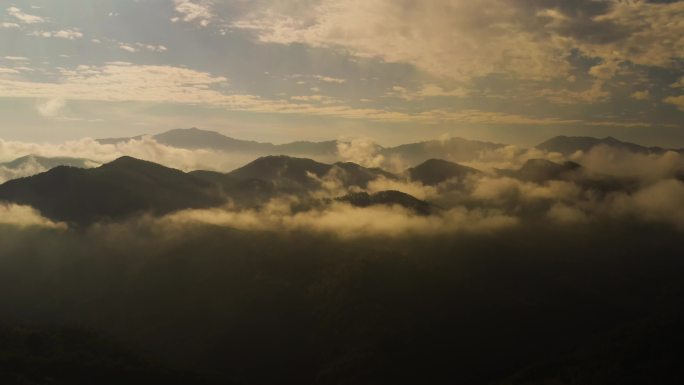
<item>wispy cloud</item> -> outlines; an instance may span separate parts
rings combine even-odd
[[[176,22],[181,21],[189,23],[195,23],[204,27],[208,26],[215,17],[215,16],[211,9],[211,3],[204,0],[195,1],[189,0],[174,0],[175,6],[175,10],[179,15],[171,19],[171,21]]]
[[[23,23],[28,24],[32,24],[43,23],[47,20],[42,17],[25,13],[19,8],[14,6],[7,8],[7,14],[13,17]]]

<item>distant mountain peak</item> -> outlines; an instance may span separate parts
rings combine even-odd
[[[622,141],[612,136],[608,136],[603,138],[590,137],[586,136],[556,136],[534,147],[550,152],[557,152],[569,156],[579,151],[586,153],[595,147],[601,145],[636,153],[662,153],[668,150],[658,147],[646,147],[633,143]]]

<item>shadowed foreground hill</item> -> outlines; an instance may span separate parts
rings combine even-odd
[[[219,384],[218,380],[211,382],[193,374],[166,368],[159,364],[153,363],[122,346],[94,333],[72,328],[67,328],[7,325],[0,324],[0,383],[8,385],[88,385],[93,384],[110,385],[133,384]]]
[[[668,309],[682,309],[682,282],[681,233],[663,227],[595,224],[580,226],[528,226],[490,234],[356,238],[347,240],[309,232],[266,232],[234,230],[212,226],[160,229],[134,223],[127,227],[116,226],[112,232],[86,232],[31,229],[21,231],[3,228],[0,239],[0,314],[23,323],[78,324],[112,337],[133,348],[139,347],[171,366],[224,375],[238,383],[254,385],[427,384],[489,385],[502,383],[584,385],[681,384],[682,319],[669,315]],[[575,366],[597,380],[590,382],[576,376]]]
[[[85,225],[99,221],[118,220],[142,213],[159,215],[185,209],[214,207],[225,203],[229,199],[240,206],[255,206],[283,194],[299,194],[303,196],[322,187],[322,178],[329,177],[346,187],[355,186],[365,188],[370,181],[379,178],[394,179],[394,175],[378,168],[366,168],[353,163],[324,164],[309,159],[284,156],[266,156],[258,159],[228,174],[208,171],[195,171],[188,173],[129,157],[123,157],[97,168],[89,169],[61,166],[34,176],[12,180],[0,186],[0,201],[32,206],[45,216],[53,220],[81,225]]]
[[[78,224],[85,224],[104,219],[119,219],[143,212],[162,214],[185,208],[195,208],[208,207],[220,204],[222,200],[212,184],[194,176],[153,163],[128,157],[123,157],[95,169],[83,169],[61,166],[44,173],[30,177],[12,180],[0,186],[0,200],[34,207],[47,217],[54,220]]]

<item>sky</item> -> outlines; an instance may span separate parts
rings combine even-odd
[[[555,135],[613,136],[649,145],[684,148],[684,1],[602,0],[65,0],[0,1],[0,139],[53,142],[82,138],[122,137],[198,126],[238,138],[280,143],[297,140],[322,140],[368,137],[389,145],[454,136],[524,145],[535,144]]]

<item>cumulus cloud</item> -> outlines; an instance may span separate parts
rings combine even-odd
[[[338,154],[342,160],[356,163],[368,167],[378,167],[382,166],[385,160],[383,155],[379,154],[380,147],[374,140],[367,138],[355,138],[350,141],[338,141],[337,146]]]
[[[684,155],[673,151],[669,151],[661,154],[639,154],[616,148],[605,146],[596,146],[586,154],[582,153],[575,154],[572,158],[583,165],[588,169],[601,174],[618,176],[635,177],[648,181],[664,179],[672,177],[679,171],[684,170]]]
[[[525,24],[513,2],[494,0],[475,2],[421,2],[413,1],[400,3],[384,0],[346,0],[342,1],[320,0],[319,1],[267,2],[233,23],[234,27],[255,31],[260,41],[286,44],[303,43],[314,46],[345,47],[360,56],[375,56],[391,62],[407,62],[438,76],[463,79],[499,72],[505,72],[527,78],[540,79],[561,76],[569,67],[563,59],[564,53],[553,41],[540,39],[525,30]],[[509,49],[515,46],[517,54]]]
[[[674,225],[681,230],[684,230],[684,184],[680,181],[672,179],[658,181],[652,185],[646,187],[631,195],[625,194],[621,194],[615,197],[611,204],[610,208],[617,214],[629,215],[642,220],[669,223]]]

